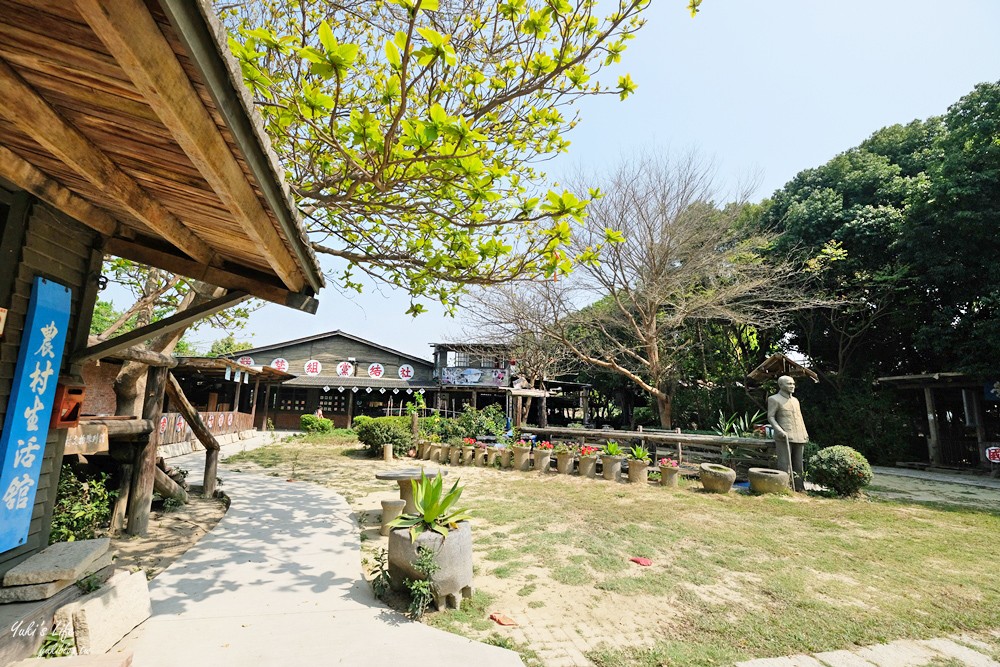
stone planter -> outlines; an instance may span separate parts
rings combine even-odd
[[[477,447],[475,450],[475,454],[473,464],[478,467],[482,467],[486,465],[486,459],[487,453],[486,448]]]
[[[774,469],[760,468],[749,468],[748,475],[751,491],[758,494],[777,493],[781,494],[790,492],[789,477],[787,472]]]
[[[451,456],[451,451],[453,448],[449,445],[442,445],[440,448],[438,458],[439,463],[444,464],[449,464]]]
[[[422,442],[419,446],[418,453],[419,458],[423,460],[429,460],[430,456],[430,451],[431,443],[426,442]]]
[[[474,463],[475,451],[475,447],[468,447],[462,446],[463,458],[463,465],[468,466],[472,466]]]
[[[630,483],[637,484],[648,484],[648,472],[649,464],[636,460],[630,460],[628,464],[628,478]]]
[[[495,467],[499,452],[496,447],[487,447],[487,458],[486,463],[487,467]]]
[[[531,449],[528,447],[513,447],[513,468],[519,471],[526,472],[530,469],[531,458],[530,457]]]
[[[579,473],[581,477],[591,478],[592,479],[596,477],[596,473],[597,455],[592,455],[590,456],[581,456],[579,462]]]
[[[665,467],[661,466],[659,469],[660,475],[660,485],[666,487],[678,487],[679,467]]]
[[[716,464],[704,463],[700,467],[700,479],[705,490],[714,493],[729,493],[736,478],[736,471],[723,465]]]
[[[601,455],[602,472],[605,480],[612,481],[621,481],[621,469],[624,456],[617,456]]]
[[[498,448],[500,464],[501,469],[506,469],[512,466],[513,450],[509,447],[505,447],[503,448]]]
[[[450,465],[455,466],[459,466],[461,462],[462,450],[461,446],[450,446]]]
[[[430,578],[433,583],[435,605],[439,610],[448,607],[459,609],[462,598],[471,598],[473,593],[472,583],[473,571],[471,528],[469,522],[458,523],[458,529],[450,530],[446,537],[429,530],[420,534],[415,543],[411,541],[408,527],[390,531],[388,549],[388,569],[393,590],[404,590],[404,579],[416,580],[426,578],[411,565],[417,560],[417,547],[423,547],[433,552],[439,568]]]
[[[536,449],[534,452],[534,469],[542,474],[548,473],[550,469],[551,456],[551,450],[542,450]]]
[[[574,466],[575,454],[571,452],[561,453],[556,455],[557,471],[560,474],[572,474]]]
[[[430,448],[429,456],[429,460],[433,462],[439,462],[442,446],[441,444],[432,444]]]

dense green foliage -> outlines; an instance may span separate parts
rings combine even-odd
[[[331,433],[334,427],[332,419],[322,418],[312,414],[305,414],[300,417],[300,423],[302,430],[308,433]]]
[[[214,357],[226,356],[238,352],[252,348],[253,346],[250,342],[244,341],[237,341],[234,334],[231,332],[224,337],[213,342],[210,347],[207,356]]]
[[[51,524],[50,543],[93,539],[98,529],[107,525],[111,515],[113,501],[116,493],[108,489],[107,476],[103,475],[88,479],[79,479],[69,465],[64,465],[60,474],[56,500]]]
[[[383,446],[387,444],[392,446],[394,456],[400,456],[406,453],[414,443],[410,429],[410,419],[406,417],[374,417],[360,416],[355,418],[353,426],[359,440],[373,457],[382,454]]]
[[[839,496],[851,496],[856,494],[871,482],[873,476],[871,468],[866,458],[855,449],[845,446],[833,446],[821,450],[809,459],[807,475],[810,480],[831,490]]]

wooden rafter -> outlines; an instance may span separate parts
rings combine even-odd
[[[114,235],[118,226],[117,221],[104,210],[96,207],[50,178],[32,164],[7,148],[0,146],[0,176],[96,231],[107,236]]]
[[[108,239],[105,249],[110,254],[156,267],[213,285],[233,290],[241,290],[261,299],[313,314],[318,310],[318,302],[315,298],[291,291],[271,283],[238,272],[238,269],[224,269],[209,267],[179,256],[141,244],[119,239]]]
[[[99,187],[149,227],[189,256],[205,264],[217,263],[215,253],[158,201],[153,198],[131,177],[124,172],[114,161],[52,107],[5,61],[0,58],[0,113],[27,135],[92,184]]]
[[[206,109],[171,47],[141,0],[76,0],[77,8],[94,31],[117,60],[188,156],[246,233],[259,247],[273,269],[290,290],[302,290],[304,279],[295,259],[275,229],[270,218],[214,121]]]
[[[151,338],[167,334],[188,326],[194,322],[236,305],[251,297],[243,291],[234,291],[150,324],[87,348],[74,355],[71,361],[75,364],[80,364],[90,360],[114,355],[118,351],[124,350]]]

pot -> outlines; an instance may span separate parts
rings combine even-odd
[[[703,463],[700,467],[700,479],[705,491],[715,493],[729,493],[736,478],[736,474],[735,470],[719,464]]]
[[[532,450],[528,447],[513,447],[513,466],[516,470],[524,472],[529,471],[531,462],[530,455]]]
[[[621,469],[624,456],[619,456],[601,455],[600,458],[602,466],[602,470],[604,479],[610,481],[621,481]]]
[[[636,460],[630,460],[628,466],[628,478],[630,483],[637,484],[644,484],[648,483],[648,472],[649,464]]]
[[[786,493],[791,490],[788,473],[780,470],[763,468],[749,468],[748,475],[751,491],[758,494],[775,493]]]
[[[450,465],[455,466],[459,466],[461,462],[462,450],[461,446],[451,446],[450,451]]]
[[[420,459],[425,460],[429,460],[429,454],[431,443],[426,442],[422,442],[419,446],[418,454]]]
[[[473,463],[474,466],[481,467],[485,465],[486,452],[485,448],[476,447],[474,452]]]
[[[572,474],[574,465],[575,456],[573,452],[568,452],[566,453],[561,453],[556,455],[557,471],[560,474]]]
[[[471,598],[473,593],[472,583],[473,570],[471,528],[468,521],[459,522],[458,527],[449,531],[446,537],[428,529],[419,535],[415,542],[411,540],[408,528],[393,529],[389,534],[388,555],[388,569],[393,590],[399,591],[405,589],[405,579],[418,580],[427,578],[412,565],[417,559],[417,547],[428,549],[434,554],[439,569],[429,577],[432,582],[435,606],[440,610],[449,607],[458,609],[463,598]]]
[[[452,447],[449,445],[442,445],[440,448],[438,458],[438,462],[442,464],[449,464],[450,458]]]
[[[499,452],[496,447],[487,447],[487,459],[486,463],[487,467],[495,467]]]
[[[475,451],[476,447],[472,447],[462,446],[463,458],[463,465],[468,466],[472,466],[474,463]]]
[[[551,455],[551,450],[540,450],[536,449],[534,453],[534,462],[535,470],[543,474],[548,473],[550,469]]]
[[[596,473],[597,455],[591,455],[589,456],[581,456],[579,460],[579,473],[581,477],[591,478],[592,479],[596,477]]]
[[[667,487],[677,487],[678,485],[679,467],[667,467],[661,466],[659,469],[661,477],[660,480],[660,485]]]
[[[502,448],[499,448],[499,455],[500,465],[501,469],[505,469],[510,468],[512,464],[513,452],[510,447],[506,447]]]
[[[440,457],[442,445],[440,444],[432,444],[430,450],[429,460],[433,462],[440,462]]]

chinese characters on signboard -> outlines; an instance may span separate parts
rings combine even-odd
[[[413,379],[414,373],[414,368],[408,364],[404,364],[399,367],[398,374],[399,378],[403,380],[409,380]]]
[[[237,360],[237,364],[244,366],[250,367],[254,366],[254,359],[249,356],[242,356]]]
[[[24,543],[28,533],[65,344],[71,301],[71,291],[63,286],[36,276],[33,286],[13,380],[3,432],[0,436],[0,454],[3,463],[0,475],[0,553]]]
[[[315,376],[319,375],[322,371],[322,364],[317,360],[313,359],[305,362],[304,367],[304,371],[307,376]]]
[[[378,362],[370,364],[368,368],[368,374],[370,378],[379,379],[383,377],[385,372],[384,366]]]
[[[352,377],[354,374],[354,366],[352,363],[344,361],[346,362],[340,362],[337,366],[337,375],[341,377]]]
[[[283,358],[275,358],[270,364],[271,367],[281,372],[288,372],[289,364],[287,360]]]
[[[991,463],[996,464],[1000,464],[1000,447],[990,447],[986,449],[986,454],[987,460]]]

